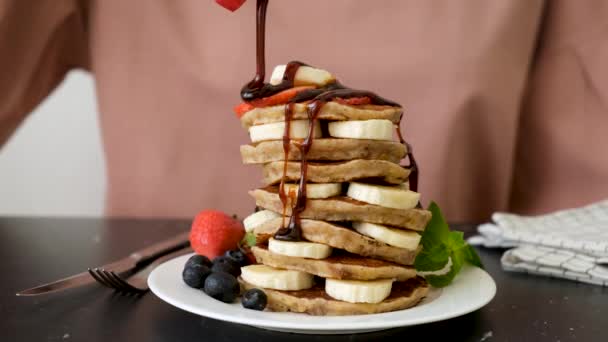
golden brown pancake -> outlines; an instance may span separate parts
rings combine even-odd
[[[423,231],[431,217],[431,213],[423,209],[400,209],[388,208],[358,201],[345,196],[338,196],[325,199],[307,199],[305,210],[299,215],[303,218],[328,221],[358,221],[389,225],[398,228],[404,228],[419,231]],[[260,189],[253,190],[248,193],[255,198],[257,206],[282,214],[283,206],[278,194],[278,186],[273,186]],[[286,211],[286,215],[291,215],[291,207],[287,206]]]
[[[313,161],[340,161],[357,159],[384,160],[397,163],[406,156],[407,150],[405,145],[397,142],[389,141],[354,139],[324,138],[315,139],[307,155],[308,160]],[[275,140],[271,141],[265,141],[254,144],[242,145],[240,148],[243,163],[250,164],[266,163],[285,160],[282,140]],[[287,160],[301,161],[301,151],[296,147],[297,140],[291,140]]]
[[[332,120],[336,121],[355,120],[386,119],[398,124],[403,111],[401,107],[384,106],[376,105],[359,105],[355,106],[345,105],[333,101],[325,104],[320,111],[318,115],[318,119],[323,120]],[[256,108],[244,114],[240,119],[243,127],[247,129],[253,125],[257,125],[283,121],[285,120],[285,105],[277,105],[268,107]],[[296,120],[308,119],[305,103],[297,103],[294,107],[293,119]]]
[[[307,182],[319,183],[345,182],[364,179],[365,180],[371,179],[377,181],[393,184],[400,184],[406,181],[411,170],[402,167],[397,164],[383,160],[373,160],[357,159],[352,161],[319,163],[313,162],[308,163],[307,176]],[[269,162],[263,166],[263,180],[265,185],[275,184],[280,182],[283,176],[284,166],[284,161]],[[292,161],[287,163],[286,174],[287,180],[296,181],[300,179],[301,163]]]
[[[386,261],[364,257],[339,250],[334,250],[330,257],[323,259],[312,259],[282,255],[268,251],[267,246],[261,245],[252,247],[252,251],[258,263],[277,268],[296,270],[316,275],[323,278],[346,279],[363,280],[390,279],[405,280],[416,276],[416,272],[413,267],[400,265]]]
[[[351,229],[332,224],[322,221],[303,219],[301,221],[302,237],[309,241],[320,243],[339,249],[345,250],[351,253],[367,257],[382,259],[404,265],[412,265],[418,252],[420,247],[413,250],[391,246],[361,234]],[[256,236],[257,243],[265,243],[282,225],[283,218],[277,218],[254,228],[253,231]]]
[[[427,295],[429,288],[425,280],[419,277],[415,277],[404,281],[393,283],[391,293],[385,300],[379,303],[352,303],[337,300],[331,297],[326,293],[322,282],[309,289],[294,291],[284,291],[269,289],[261,289],[267,294],[267,308],[272,311],[283,312],[293,312],[306,313],[312,315],[325,316],[370,314],[394,311],[408,308],[417,304],[421,299]],[[243,289],[246,290],[257,287],[244,281],[240,276],[239,281]]]

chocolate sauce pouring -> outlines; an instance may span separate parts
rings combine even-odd
[[[409,186],[412,191],[417,192],[418,187],[418,183],[419,169],[413,153],[413,149],[410,144],[405,141],[402,135],[400,125],[402,116],[401,114],[399,122],[396,126],[397,133],[400,143],[405,144],[407,148],[407,156],[410,164],[403,167],[410,170],[410,173],[408,177]],[[417,207],[422,207],[419,202]]]
[[[266,15],[268,0],[257,0],[256,9],[257,9],[256,22],[256,74],[254,78],[241,89],[241,98],[245,101],[250,101],[259,98],[271,96],[282,91],[293,87],[293,81],[298,68],[306,64],[297,61],[293,61],[287,64],[284,74],[282,82],[276,85],[272,85],[264,82],[265,76],[265,29]]]
[[[290,101],[285,106],[285,127],[283,137],[284,165],[283,174],[279,188],[279,194],[283,207],[283,224],[273,238],[280,240],[293,241],[301,240],[300,214],[306,209],[306,186],[308,163],[308,154],[314,142],[314,129],[319,114],[324,104],[336,98],[346,99],[356,97],[368,97],[373,104],[402,107],[397,103],[383,98],[369,91],[351,89],[337,82],[335,82],[319,89],[310,89],[300,92]],[[256,74],[253,80],[246,84],[241,90],[241,98],[245,101],[249,101],[270,96],[294,86],[294,79],[299,67],[308,65],[301,62],[295,61],[288,63],[281,83],[273,85],[264,82],[265,76],[265,23],[268,0],[257,0],[256,33]],[[303,141],[292,141],[290,133],[295,104],[303,101],[311,101],[305,106],[310,126],[307,136]],[[300,175],[297,192],[285,193],[285,185],[289,156],[292,146],[299,150],[301,158]],[[413,191],[417,190],[418,169],[410,146],[402,138],[400,128],[397,124],[397,133],[401,143],[407,144],[410,163],[410,186]],[[285,218],[288,205],[291,205],[291,213],[289,223],[285,226]]]

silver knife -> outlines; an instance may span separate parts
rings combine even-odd
[[[124,258],[99,267],[103,269],[113,271],[119,274],[124,274],[134,270],[150,261],[170,252],[189,246],[189,232],[184,232],[166,240],[154,244],[137,251]],[[16,296],[31,296],[44,294],[81,286],[95,282],[95,279],[87,271],[53,282],[18,292]]]

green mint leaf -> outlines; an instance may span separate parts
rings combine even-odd
[[[432,213],[432,217],[428,224],[423,234],[421,240],[421,244],[429,246],[436,245],[444,243],[448,240],[449,228],[438,206],[435,202],[431,202],[428,209]]]
[[[443,217],[437,204],[432,201],[428,209],[432,213],[432,217],[425,229],[421,238],[422,250],[417,256],[414,264],[416,269],[422,271],[436,271],[441,269],[447,264],[450,253],[449,228]]]
[[[416,258],[414,264],[415,269],[420,272],[436,272],[444,269],[451,259],[450,269],[447,273],[440,275],[433,275],[427,274],[425,277],[430,284],[435,287],[443,287],[449,285],[462,268],[466,261],[478,267],[482,267],[481,260],[473,248],[466,243],[463,233],[459,231],[450,231],[448,225],[443,216],[439,207],[436,203],[431,202],[428,209],[432,213],[432,217],[422,235],[421,242],[423,248]]]
[[[256,236],[251,232],[247,232],[249,233],[246,233],[242,240],[247,246],[252,247],[256,245]]]
[[[453,253],[457,254],[464,262],[468,262],[477,267],[484,268],[481,260],[472,246],[468,245],[464,239],[463,233],[459,231],[454,231],[450,233],[451,242],[450,243]]]
[[[418,255],[415,260],[414,265],[415,269],[419,271],[435,271],[441,269],[447,264],[450,252],[446,245],[442,244],[431,246],[428,248],[424,248]]]
[[[424,278],[434,287],[444,287],[450,284],[458,273],[459,273],[462,266],[462,261],[458,261],[461,259],[456,258],[452,258],[452,265],[449,272],[444,275],[429,275]]]
[[[455,275],[454,271],[449,271],[451,272],[445,275],[439,276],[430,275],[425,277],[426,281],[432,286],[438,288],[444,287],[450,284],[455,276]]]
[[[466,249],[465,260],[473,265],[483,269],[484,267],[482,261],[473,247],[469,245],[467,245]]]
[[[459,231],[453,231],[449,232],[449,240],[448,244],[452,250],[456,250],[458,249],[465,248],[467,244],[466,243],[464,239],[464,235],[463,232]]]

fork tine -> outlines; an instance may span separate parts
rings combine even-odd
[[[130,284],[119,276],[115,272],[97,268],[93,269],[88,268],[88,273],[99,283],[106,287],[113,289],[120,293],[129,293],[138,295],[147,292],[147,290],[137,288]]]
[[[107,275],[112,278],[116,283],[120,284],[121,288],[126,291],[129,292],[135,292],[136,289],[121,278],[115,273],[113,272],[108,272],[108,274]]]
[[[97,272],[98,269],[97,268],[93,269],[89,268],[88,271],[89,273],[97,282],[106,287],[113,288],[109,283],[107,283],[105,279],[100,277]]]
[[[108,280],[105,276],[102,269],[99,269],[97,268],[93,270],[94,272],[97,276],[99,278],[105,283],[107,287],[114,289],[115,289],[115,285]]]
[[[119,291],[123,291],[125,289],[124,288],[121,283],[116,281],[110,276],[110,272],[103,269],[102,268],[99,272],[99,276],[100,276],[104,279],[110,284],[113,286],[111,287]]]
[[[121,293],[128,293],[139,294],[147,292],[146,290],[139,289],[133,286],[124,280],[113,271],[107,271],[103,269],[96,268],[94,269],[88,269],[89,274],[98,282],[104,286],[115,290]]]
[[[147,293],[147,289],[144,289],[138,288],[134,286],[130,283],[117,275],[116,273],[112,272],[111,271],[112,274],[115,278],[123,283],[126,289],[128,289],[131,293],[136,294],[140,294]]]

